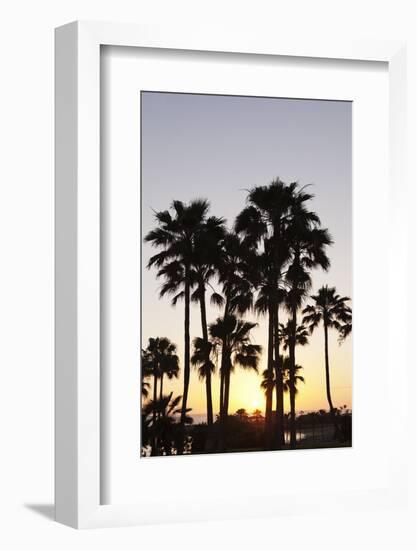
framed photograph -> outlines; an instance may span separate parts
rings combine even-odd
[[[405,45],[389,42],[284,44],[278,39],[199,30],[182,32],[115,24],[76,22],[56,29],[56,520],[78,528],[170,521],[266,516],[342,507],[344,511],[403,505],[406,495],[404,410],[397,406],[406,386],[404,299],[398,296],[398,282],[406,280],[405,258],[399,244],[405,231],[400,204],[403,188]],[[395,397],[392,391],[392,367],[395,363]]]

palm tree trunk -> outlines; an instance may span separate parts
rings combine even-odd
[[[328,326],[325,320],[324,322],[325,344],[325,360],[326,382],[326,390],[327,398],[330,410],[331,417],[334,424],[335,430],[335,436],[338,436],[339,430],[337,420],[334,407],[332,401],[331,395],[330,374],[329,356],[328,349]]]
[[[152,446],[151,455],[156,457],[157,453],[157,438],[155,434],[156,432],[156,424],[157,416],[156,412],[157,394],[157,367],[155,366],[154,376],[153,389],[153,402],[154,406],[152,415],[153,417],[153,424],[154,436],[152,439]]]
[[[207,323],[204,285],[200,285],[200,310],[201,316],[202,334],[205,348],[206,378],[205,377],[206,385],[206,391],[207,413],[207,423],[210,427],[213,423],[213,415],[212,392],[211,386],[210,357]]]
[[[230,388],[230,368],[229,361],[227,361],[227,367],[225,379],[225,386],[224,407],[224,418],[227,419],[228,415],[229,402]]]
[[[228,366],[228,362],[225,357],[224,368],[223,372],[221,375],[221,382],[223,382],[223,398],[221,401],[221,406],[219,428],[218,450],[222,453],[225,449],[226,436],[227,432],[229,399],[230,385],[230,369]]]
[[[159,399],[162,400],[163,394],[163,379],[164,375],[162,371],[161,373],[160,386],[160,394]]]
[[[222,346],[221,367],[220,369],[221,373],[221,377],[220,400],[220,417],[224,416],[224,399],[225,387],[226,367],[226,363],[227,355],[226,351],[227,345],[227,340],[226,336],[223,336],[222,341]],[[226,296],[225,310],[224,308],[223,320],[225,320],[229,313],[230,299],[228,293]]]
[[[296,448],[296,426],[295,422],[296,418],[295,397],[295,346],[296,342],[297,310],[296,306],[292,306],[291,334],[289,350],[290,368],[289,384],[290,406],[290,448]]]
[[[324,324],[325,342],[325,359],[326,381],[326,390],[327,398],[330,410],[331,413],[334,409],[331,396],[330,381],[330,368],[329,364],[328,343],[328,327],[326,323]]]
[[[273,378],[273,335],[274,331],[273,322],[273,309],[270,304],[268,312],[268,341],[267,364],[267,371],[268,373],[267,378],[266,399],[265,422],[265,446],[268,450],[272,449],[272,396],[273,386],[272,382]]]
[[[154,405],[157,401],[157,382],[158,378],[157,374],[157,370],[155,369],[154,375],[153,392],[153,397]],[[153,419],[155,422],[156,415],[156,411],[154,407],[153,414],[154,418]]]
[[[276,392],[276,420],[277,424],[276,429],[277,449],[281,449],[285,443],[284,436],[284,407],[283,384],[282,369],[280,353],[279,336],[279,306],[277,306],[274,317],[274,344],[275,366],[275,378],[276,382],[275,386]]]
[[[225,431],[226,427],[225,406],[226,382],[226,370],[225,363],[223,357],[225,354],[225,348],[223,343],[222,352],[222,363],[220,375],[220,402],[219,423],[218,444],[218,448],[220,452],[224,451],[225,441]]]
[[[186,266],[185,271],[184,300],[184,378],[184,383],[180,421],[182,429],[178,430],[178,435],[176,443],[177,451],[179,455],[183,455],[184,435],[184,429],[187,411],[187,405],[190,376],[190,279],[189,266]]]
[[[220,396],[219,409],[219,413],[220,419],[222,418],[224,402],[224,373],[222,369],[220,369]]]
[[[225,335],[222,339],[222,352],[221,356],[220,379],[220,409],[219,413],[220,417],[219,428],[219,439],[218,446],[220,451],[224,451],[226,423],[226,408],[225,404],[226,400],[226,385],[227,345],[227,339]],[[229,308],[230,300],[228,292],[226,295],[226,300],[223,318],[224,321],[229,313]]]
[[[190,283],[189,268],[187,265],[185,275],[184,302],[185,302],[184,323],[184,387],[182,401],[181,418],[181,422],[184,426],[186,414],[188,394],[190,375]]]

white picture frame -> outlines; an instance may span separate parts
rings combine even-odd
[[[106,23],[74,22],[56,30],[56,280],[56,471],[56,520],[76,528],[128,525],[159,521],[160,517],[150,508],[145,510],[132,504],[118,505],[100,504],[100,272],[100,49],[102,45],[257,54],[341,60],[381,61],[388,63],[390,89],[389,93],[390,185],[392,200],[400,202],[404,186],[405,116],[405,45],[400,42],[374,41],[329,43],[325,41],[295,40],[292,44],[272,36],[242,35],[229,29],[212,33],[210,29],[188,29],[152,28],[133,25]],[[390,473],[384,490],[371,490],[352,495],[341,495],[353,507],[370,505],[378,502],[384,505],[397,505],[404,500],[407,482],[404,465],[406,461],[400,433],[395,452],[390,455]],[[237,504],[233,509],[219,502],[217,516],[205,512],[204,517],[238,517],[243,512]],[[405,234],[405,217],[401,218],[401,208],[395,210],[395,233],[398,238]],[[164,516],[167,521],[182,520],[181,512],[171,509]],[[297,506],[296,495],[292,502],[270,511],[276,514]],[[406,413],[405,407],[395,411],[397,422],[402,426]],[[400,318],[405,311],[405,300],[401,299],[396,312]],[[323,506],[311,494],[311,502],[304,502],[306,506]],[[399,327],[395,338],[406,338]],[[397,394],[405,391],[405,385],[396,388]],[[405,258],[403,263],[400,275],[405,277]],[[198,512],[192,516],[198,520]]]

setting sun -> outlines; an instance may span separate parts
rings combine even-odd
[[[258,399],[257,398],[253,400],[251,406],[251,410],[255,410],[260,408],[260,403]]]

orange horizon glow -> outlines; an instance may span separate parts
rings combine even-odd
[[[296,363],[303,367],[302,375],[305,379],[305,384],[299,383],[296,404],[297,413],[310,411],[329,410],[326,394],[325,380],[323,327],[319,326],[310,338],[309,345],[296,347]],[[265,319],[248,314],[244,318],[258,322],[258,326],[253,330],[252,341],[263,346],[263,350],[258,372],[243,370],[237,367],[231,376],[229,414],[233,414],[239,409],[244,408],[250,415],[256,408],[265,414],[265,396],[260,386],[263,371],[266,367],[267,328]],[[346,405],[348,409],[352,409],[352,341],[351,336],[340,346],[336,332],[330,332],[329,342],[331,390],[334,407],[341,407]],[[174,322],[174,318],[180,319],[182,315],[181,306],[172,309],[164,300],[159,300],[161,311],[157,321],[158,329],[150,327],[150,336],[166,336],[176,343],[181,368],[179,378],[171,380],[164,378],[164,393],[174,392],[174,397],[183,393],[183,367],[182,323]],[[187,404],[192,410],[189,415],[206,415],[206,403],[205,382],[198,379],[197,371],[191,366],[190,384]],[[215,417],[219,412],[220,379],[217,368],[212,380],[213,413]],[[192,305],[191,340],[202,332],[198,321],[199,315],[198,307]],[[284,399],[285,412],[289,412],[289,397],[285,394]],[[143,348],[147,343],[147,338],[143,333]],[[275,411],[275,394],[272,406]],[[216,311],[211,311],[212,316],[216,315]],[[149,380],[152,389],[152,379]]]

